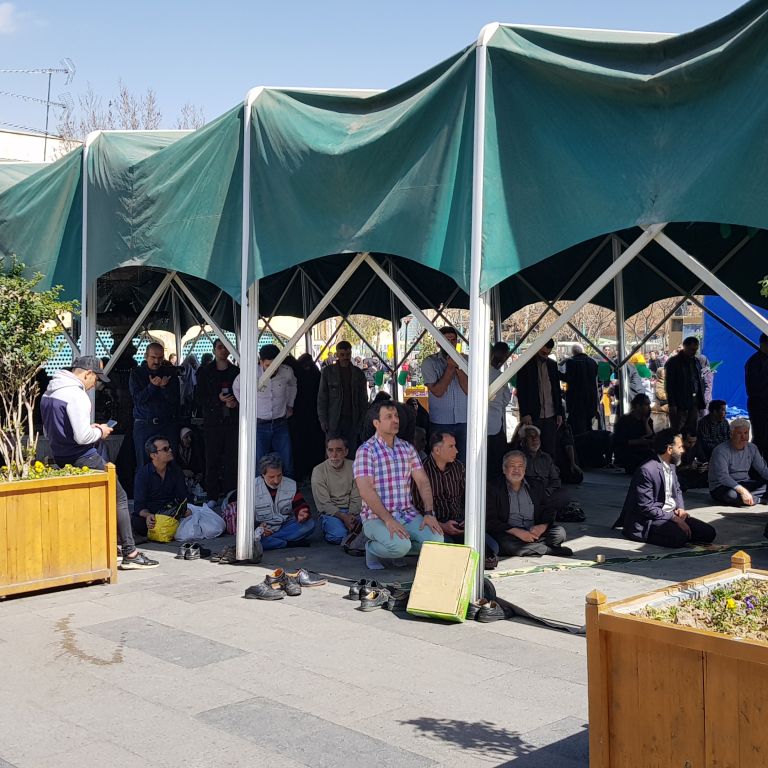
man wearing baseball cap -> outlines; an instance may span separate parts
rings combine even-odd
[[[44,431],[56,464],[63,467],[67,464],[74,466],[103,470],[106,465],[100,450],[100,442],[112,433],[112,428],[105,424],[92,424],[91,419],[91,402],[87,392],[95,387],[98,380],[108,382],[109,378],[104,374],[101,360],[95,356],[83,356],[75,358],[70,370],[61,370],[55,373],[40,403]],[[122,550],[122,559],[119,568],[123,570],[134,570],[157,567],[158,562],[150,559],[136,549],[132,531],[127,496],[119,481],[116,487],[117,505],[117,528]]]

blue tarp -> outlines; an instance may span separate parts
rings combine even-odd
[[[704,319],[703,352],[711,362],[722,361],[714,378],[713,397],[727,401],[728,406],[746,410],[746,393],[744,383],[744,366],[747,359],[754,353],[754,349],[747,344],[716,320],[705,314]],[[704,300],[704,305],[746,336],[757,342],[760,333],[756,328],[722,298],[708,295]],[[758,311],[768,318],[768,310],[756,307]]]

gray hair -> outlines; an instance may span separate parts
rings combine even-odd
[[[279,454],[275,453],[270,453],[263,456],[258,463],[258,469],[261,476],[265,475],[268,470],[273,469],[283,471],[284,466],[283,461]]]
[[[573,355],[580,354],[584,354],[585,350],[583,345],[579,343],[574,343],[571,348],[571,351]]]
[[[513,450],[504,454],[502,462],[502,470],[504,470],[509,462],[513,458],[521,458],[527,466],[527,459],[525,455],[522,451],[518,450]]]
[[[744,429],[751,430],[751,424],[749,420],[744,418],[738,418],[730,423],[730,427],[732,431],[736,429]]]
[[[529,433],[533,433],[537,435],[541,435],[541,430],[533,424],[525,424],[520,426],[519,430],[519,434],[525,439]]]

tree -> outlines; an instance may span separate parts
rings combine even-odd
[[[25,276],[25,267],[13,258],[7,271],[4,260],[0,259],[0,368],[3,373],[0,377],[0,454],[4,468],[0,474],[0,479],[13,480],[27,477],[36,454],[38,435],[34,432],[33,409],[39,393],[35,375],[51,356],[58,333],[56,321],[63,313],[76,311],[78,302],[63,302],[58,299],[63,287],[57,286],[46,291],[36,291],[43,276],[38,273],[30,277]]]
[[[78,143],[82,143],[90,132],[101,130],[156,130],[162,126],[162,117],[156,93],[151,87],[142,95],[137,95],[129,90],[123,81],[119,79],[117,95],[106,100],[95,93],[89,83],[85,92],[78,97],[77,105],[64,111],[59,122],[58,130],[66,145],[66,151],[73,149]],[[197,129],[205,123],[203,108],[186,102],[182,107],[176,122],[177,127],[181,129]]]

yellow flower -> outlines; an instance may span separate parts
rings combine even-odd
[[[34,465],[34,470],[39,473],[44,471],[44,466],[42,462],[38,461],[36,461]]]
[[[736,601],[732,598],[728,598],[726,602],[726,607],[727,605],[728,609],[733,610],[736,608]]]
[[[82,467],[82,471],[85,472],[86,472],[90,471],[89,467],[86,465]]]

